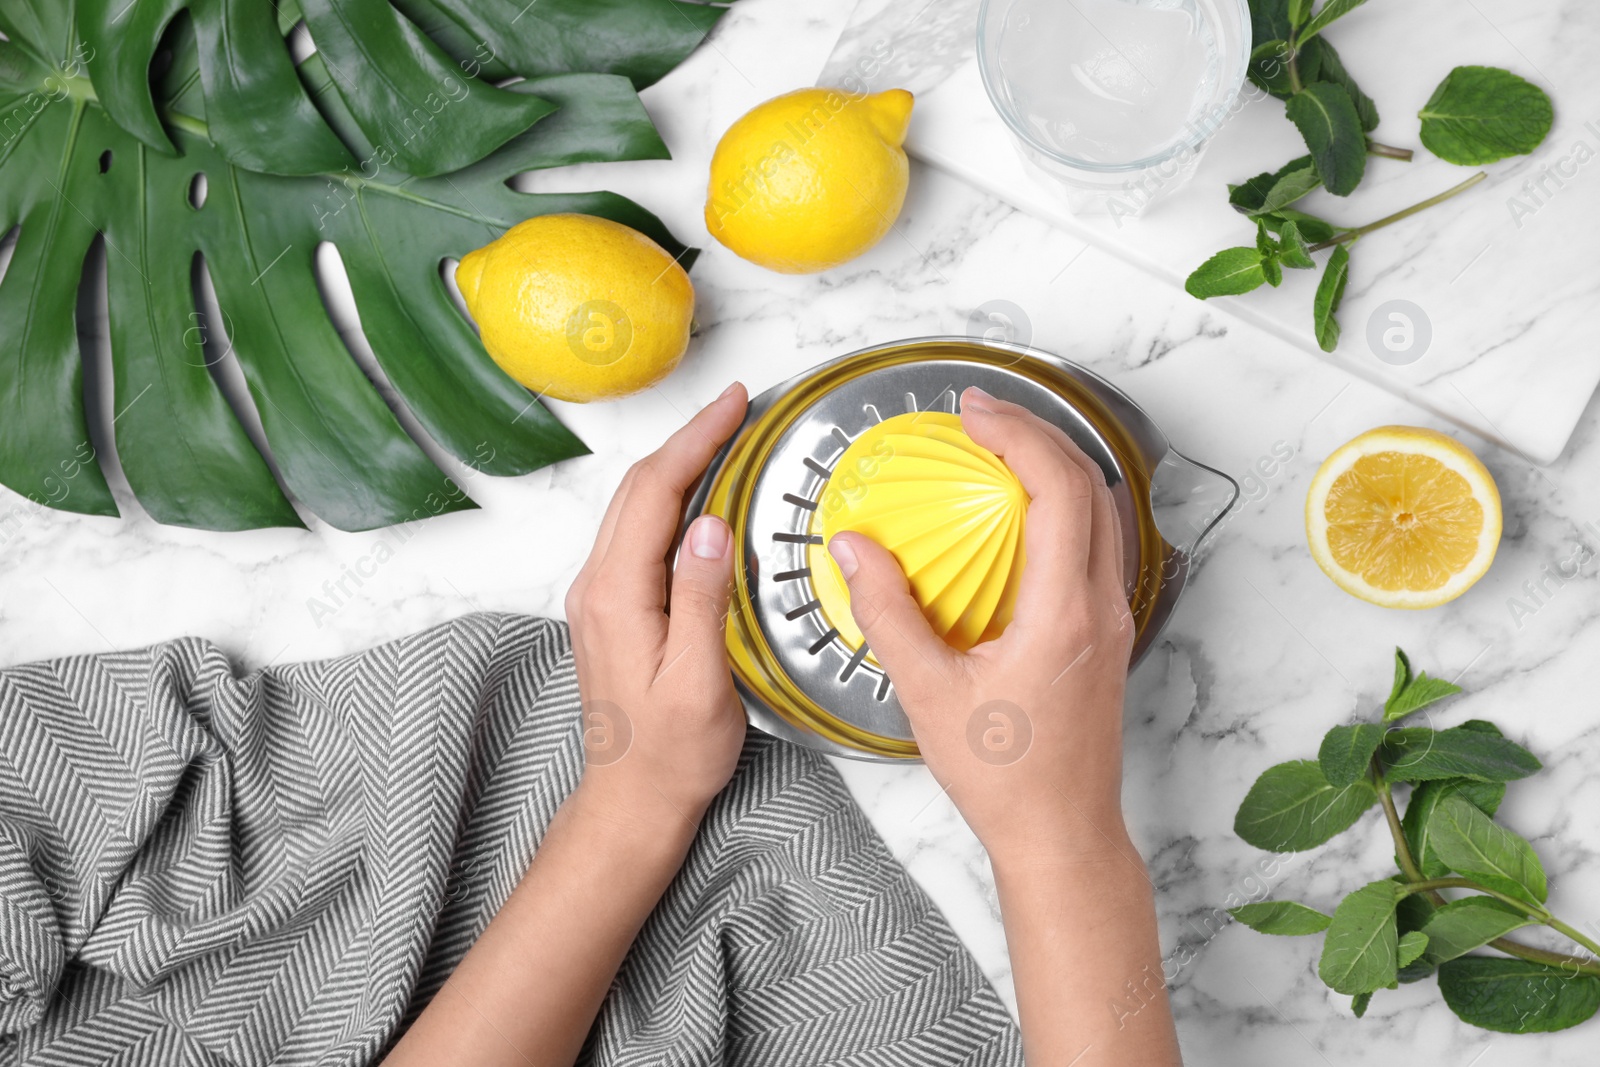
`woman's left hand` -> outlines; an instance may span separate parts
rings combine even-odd
[[[597,809],[634,823],[642,819],[692,832],[708,805],[733,775],[745,734],[745,716],[732,683],[724,637],[735,557],[728,526],[719,516],[702,516],[689,526],[675,570],[668,561],[686,495],[741,422],[748,402],[744,387],[737,382],[653,453],[627,471],[606,513],[590,555],[565,598],[584,716],[586,764],[580,789]]]
[[[690,528],[672,573],[668,561],[686,493],[740,423],[748,400],[737,383],[653,454],[629,469],[608,509],[593,548],[566,598],[583,713],[586,766],[579,786],[550,821],[523,879],[439,992],[386,1059],[386,1066],[573,1064],[630,945],[680,868],[706,808],[731,777],[741,752],[746,723],[728,667],[723,635],[734,562],[729,530],[719,517],[701,517]]]

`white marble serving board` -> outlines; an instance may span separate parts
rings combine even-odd
[[[1470,64],[1503,66],[1541,85],[1555,100],[1556,126],[1537,153],[1487,166],[1488,180],[1451,202],[1363,238],[1353,250],[1350,283],[1340,315],[1343,340],[1336,354],[1321,353],[1312,334],[1313,272],[1290,272],[1283,286],[1217,302],[1303,352],[1325,359],[1542,465],[1560,456],[1600,378],[1600,351],[1588,322],[1600,294],[1600,260],[1586,239],[1600,216],[1600,81],[1591,74],[1588,45],[1600,43],[1600,4],[1530,4],[1515,0],[1371,2],[1340,20],[1327,35],[1382,113],[1375,140],[1418,150],[1411,164],[1371,157],[1363,185],[1347,200],[1319,191],[1299,206],[1349,226],[1369,222],[1456,185],[1476,171],[1444,163],[1420,148],[1416,113],[1452,67]],[[1179,288],[1190,270],[1222,247],[1252,243],[1252,229],[1226,202],[1225,185],[1274,168],[1306,150],[1276,101],[1262,96],[1245,104],[1212,141],[1193,181],[1137,219],[1077,216],[1028,176],[982,86],[974,50],[979,0],[928,1],[860,0],[817,83],[842,85],[852,74],[876,90],[900,85],[918,94],[907,149]],[[1387,303],[1404,299],[1422,310],[1433,335],[1425,351],[1408,366],[1381,361],[1368,337],[1369,321],[1389,324]],[[1543,193],[1529,194],[1524,185],[1546,174]]]

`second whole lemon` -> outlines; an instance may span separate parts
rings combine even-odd
[[[487,351],[510,377],[537,394],[575,403],[611,399],[637,392],[658,382],[677,366],[686,350],[693,320],[694,290],[685,270],[662,247],[638,231],[603,218],[576,214],[553,214],[528,219],[461,259],[454,277]]]
[[[712,160],[705,216],[710,234],[741,257],[781,273],[818,272],[851,260],[873,246],[889,231],[904,205],[910,167],[902,146],[911,115],[913,94],[897,89],[866,95],[826,87],[794,91],[759,105],[734,123],[719,142]]]

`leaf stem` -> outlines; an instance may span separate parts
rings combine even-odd
[[[1594,942],[1541,908],[1536,908],[1526,902],[1497,892],[1465,878],[1448,877],[1407,884],[1404,888],[1411,892],[1426,892],[1435,897],[1439,888],[1462,888],[1485,894],[1521,911],[1542,924],[1548,926],[1600,955]],[[1488,946],[1515,957],[1567,970],[1600,976],[1600,958],[1578,956],[1541,949],[1502,937],[1489,942]]]
[[[1551,915],[1541,907],[1484,886],[1467,878],[1457,877],[1443,877],[1407,883],[1404,887],[1410,893],[1426,892],[1443,888],[1456,888],[1467,889],[1487,895],[1521,911],[1544,924],[1549,924],[1552,920]]]
[[[1547,925],[1583,946],[1598,957],[1600,957],[1600,944],[1584,935],[1566,923],[1552,917],[1547,921]]]
[[[168,109],[164,112],[164,116],[171,125],[193,135],[209,140],[209,128],[207,123],[202,120],[186,114]]]
[[[1376,756],[1373,756],[1373,770],[1380,798],[1395,847],[1397,864],[1410,882],[1419,883],[1424,882],[1424,877],[1411,852],[1394,802],[1391,788],[1377,767]],[[1443,902],[1443,898],[1432,892],[1431,897],[1436,905]]]
[[[100,103],[90,78],[53,73],[48,79],[43,91],[48,92],[60,90],[73,100],[86,103]],[[59,83],[58,87],[48,86],[50,80]]]
[[[82,103],[100,105],[100,101],[91,79],[86,77],[52,74],[49,80],[59,82],[59,87],[44,86],[41,90],[47,92],[64,91],[69,98]],[[209,127],[205,120],[165,107],[162,110],[162,118],[171,125],[190,134],[209,140]]]
[[[1569,971],[1600,977],[1600,961],[1541,949],[1504,938],[1497,938],[1486,945],[1511,956]]]
[[[1327,240],[1311,245],[1309,251],[1313,252],[1352,241],[1359,237],[1402,220],[1443,202],[1463,192],[1487,178],[1487,173],[1481,171],[1450,189],[1374,222],[1342,232]]]
[[[1531,914],[1527,903],[1502,896],[1463,878],[1425,879],[1412,853],[1393,800],[1392,789],[1382,775],[1375,755],[1373,760],[1372,774],[1393,840],[1397,862],[1408,881],[1408,891],[1423,893],[1436,908],[1448,902],[1437,890],[1441,888],[1468,888],[1484,892]],[[1600,976],[1600,961],[1541,949],[1502,937],[1489,942],[1488,946],[1513,957],[1588,974]],[[1545,924],[1590,950],[1596,957],[1600,957],[1600,945],[1563,922],[1543,912]]]
[[[1410,162],[1414,157],[1414,150],[1386,145],[1369,139],[1367,141],[1367,150],[1369,154]]]

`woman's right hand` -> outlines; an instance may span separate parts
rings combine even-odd
[[[1030,497],[1025,530],[1026,556],[1014,618],[1000,637],[961,653],[946,645],[927,624],[893,555],[861,534],[840,533],[828,545],[850,587],[852,614],[895,686],[927,763],[990,855],[1010,952],[1027,1063],[1089,1067],[1182,1067],[1165,987],[1150,879],[1123,825],[1120,801],[1123,697],[1134,631],[1124,585],[1121,533],[1114,504],[1100,469],[1058,429],[1023,409],[969,388],[962,396],[962,425],[973,440],[997,454],[1016,473]]]
[[[1134,626],[1124,590],[1122,542],[1117,513],[1101,469],[1060,430],[1025,409],[971,388],[962,395],[962,426],[973,440],[998,455],[1016,473],[1030,497],[1025,530],[1026,560],[1014,618],[1001,637],[962,653],[945,644],[930,628],[892,554],[860,533],[840,533],[828,545],[850,588],[852,614],[895,686],[926,763],[984,845],[997,860],[1026,854],[1051,841],[1074,845],[1098,836],[1120,837],[1121,717]]]

